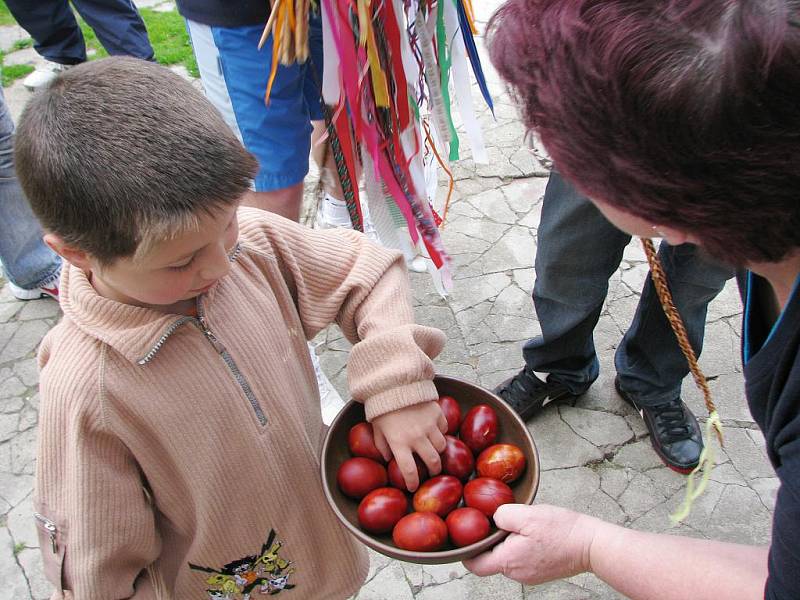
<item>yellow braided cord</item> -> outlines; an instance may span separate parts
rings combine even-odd
[[[658,259],[652,240],[647,238],[641,240],[650,268],[652,280],[663,309],[676,337],[679,346],[687,361],[697,387],[702,391],[709,415],[706,425],[706,434],[698,465],[687,477],[686,495],[682,506],[670,517],[673,524],[684,519],[689,515],[693,502],[705,490],[708,480],[716,462],[716,450],[709,446],[713,433],[722,447],[723,439],[721,422],[712,399],[707,380],[699,367],[696,355],[690,343],[682,320],[674,304],[665,274]],[[701,469],[703,473],[699,485],[695,489],[695,476]]]
[[[709,416],[705,427],[706,433],[705,437],[707,441],[701,453],[698,466],[688,475],[684,500],[680,507],[670,516],[670,521],[674,525],[688,517],[694,502],[706,489],[711,473],[716,464],[716,446],[712,443],[713,430],[721,431],[721,423],[717,412],[713,411]],[[702,475],[695,489],[695,478],[702,469]]]

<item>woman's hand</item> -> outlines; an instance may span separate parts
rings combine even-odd
[[[503,542],[490,551],[464,562],[465,567],[477,575],[486,576],[501,573],[510,578],[526,584],[536,584],[575,575],[590,569],[589,553],[595,532],[601,521],[592,517],[550,505],[537,505],[508,504],[499,507],[493,517],[497,527],[512,532]]]

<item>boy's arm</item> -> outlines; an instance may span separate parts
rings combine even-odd
[[[432,360],[442,349],[445,339],[444,334],[436,329],[415,324],[406,269],[401,253],[376,246],[363,235],[347,230],[311,230],[276,216],[242,210],[240,214],[241,237],[259,246],[268,243],[294,296],[308,340],[335,320],[353,345],[348,365],[348,380],[353,399],[364,402],[367,419],[377,427],[377,444],[391,447],[411,489],[416,487],[417,472],[410,451],[416,451],[435,475],[440,469],[438,452],[443,450],[445,421],[435,400],[439,397],[432,381],[435,372]],[[406,408],[402,419],[393,413]]]
[[[45,372],[42,379],[35,511],[46,575],[56,590],[54,598],[96,599],[153,598],[151,586],[135,579],[159,556],[160,540],[156,531],[154,513],[144,495],[140,473],[134,459],[119,438],[106,429],[96,392],[99,386],[90,382],[86,385],[70,385],[71,391],[61,390]],[[56,528],[52,533],[49,523]]]

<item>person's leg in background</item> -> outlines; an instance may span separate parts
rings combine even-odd
[[[311,14],[309,21],[309,58],[304,83],[304,94],[313,125],[312,140],[312,156],[319,170],[321,191],[314,223],[315,228],[326,228],[339,227],[352,228],[352,223],[345,203],[336,165],[329,139],[326,139],[327,127],[324,116],[321,93],[324,65],[322,31],[322,20],[320,16]],[[353,185],[359,185],[356,180]]]
[[[145,60],[154,60],[154,51],[148,37],[145,25],[137,9],[132,0],[72,0],[78,12],[95,33],[99,41],[110,55],[124,55],[131,56]]]
[[[624,249],[631,238],[610,224],[588,200],[582,196],[554,170],[546,188],[537,236],[538,240],[535,263],[536,279],[533,292],[533,299],[542,334],[525,343],[523,350],[525,368],[514,377],[501,384],[496,391],[526,419],[532,418],[547,403],[572,399],[586,391],[598,376],[599,366],[593,340],[593,332],[607,294],[609,278],[619,266]],[[540,381],[533,372],[550,373],[546,381]]]
[[[0,259],[6,276],[10,281],[12,293],[19,299],[35,299],[46,295],[58,298],[58,281],[61,265],[61,258],[43,243],[40,225],[31,210],[17,179],[14,167],[13,144],[14,125],[7,108],[2,90],[0,88]]]
[[[70,6],[68,0],[6,0],[6,4],[15,20],[33,38],[35,51],[49,62],[65,65],[73,65],[86,61],[86,50],[83,36]]]
[[[47,84],[51,81],[66,67],[86,61],[86,50],[83,36],[70,6],[68,0],[6,0],[6,4],[15,20],[33,38],[35,51],[45,59],[44,63],[23,80],[23,86],[32,90]]]
[[[660,303],[652,279],[648,276],[633,320],[616,352],[615,361],[620,387],[637,400],[637,404],[652,405],[679,397],[682,381],[689,373],[689,367]],[[674,247],[662,241],[658,253],[659,259],[666,276],[674,303],[681,317],[695,354],[699,356],[702,350],[708,303],[715,298],[734,274],[733,268],[720,264],[705,256],[700,248],[689,243]]]
[[[548,182],[538,234],[535,286],[533,296],[542,335],[527,342],[523,350],[526,366],[520,373],[500,386],[497,391],[527,419],[549,402],[570,399],[583,393],[597,377],[599,367],[592,335],[608,290],[608,279],[618,266],[629,237],[612,226],[591,203],[554,172]],[[657,298],[652,281],[648,275],[634,319],[616,354],[615,363],[619,374],[615,383],[622,398],[638,409],[649,430],[654,449],[669,467],[685,473],[696,465],[703,446],[696,418],[680,399],[681,382],[688,372],[688,366]],[[701,350],[708,304],[718,293],[732,274],[732,270],[704,259],[699,249],[690,245],[674,247],[662,243],[659,253],[676,305],[685,322],[691,343],[698,354]],[[546,381],[539,380],[533,372],[549,373]]]
[[[696,466],[702,447],[702,437],[695,417],[681,399],[681,383],[689,372],[688,363],[678,344],[676,337],[662,308],[652,280],[648,274],[634,318],[615,354],[615,366],[618,374],[614,382],[621,396],[639,410],[649,429],[654,449],[668,466],[680,472],[688,472]],[[658,254],[674,303],[683,322],[691,345],[696,355],[700,355],[703,344],[708,304],[723,288],[727,280],[734,276],[734,270],[705,257],[701,249],[691,244],[675,246],[662,242]]]
[[[28,76],[22,83],[29,89],[35,89],[49,83],[66,67],[85,62],[87,58],[84,38],[68,0],[8,0],[6,4],[15,19],[34,39],[34,49],[45,59],[45,63]],[[153,53],[144,24],[131,0],[79,0],[73,3],[80,14],[97,35],[99,41],[110,54],[129,55],[148,60],[153,60]]]
[[[308,171],[311,130],[311,118],[303,93],[306,65],[279,66],[268,105],[263,102],[271,67],[272,45],[271,35],[260,52],[257,47],[263,25],[232,28],[213,27],[187,20],[188,27],[206,96],[218,109],[249,151],[259,160],[260,168],[254,183],[255,190],[245,203],[298,221],[303,193],[303,181]]]

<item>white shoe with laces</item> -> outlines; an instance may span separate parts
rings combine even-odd
[[[29,91],[34,91],[49,84],[61,73],[71,67],[71,65],[65,65],[46,60],[43,64],[37,68],[23,80],[23,84]]]
[[[344,406],[345,402],[330,382],[322,369],[313,344],[309,342],[308,346],[318,385],[320,397],[320,404],[322,419],[325,424],[329,425]]]

